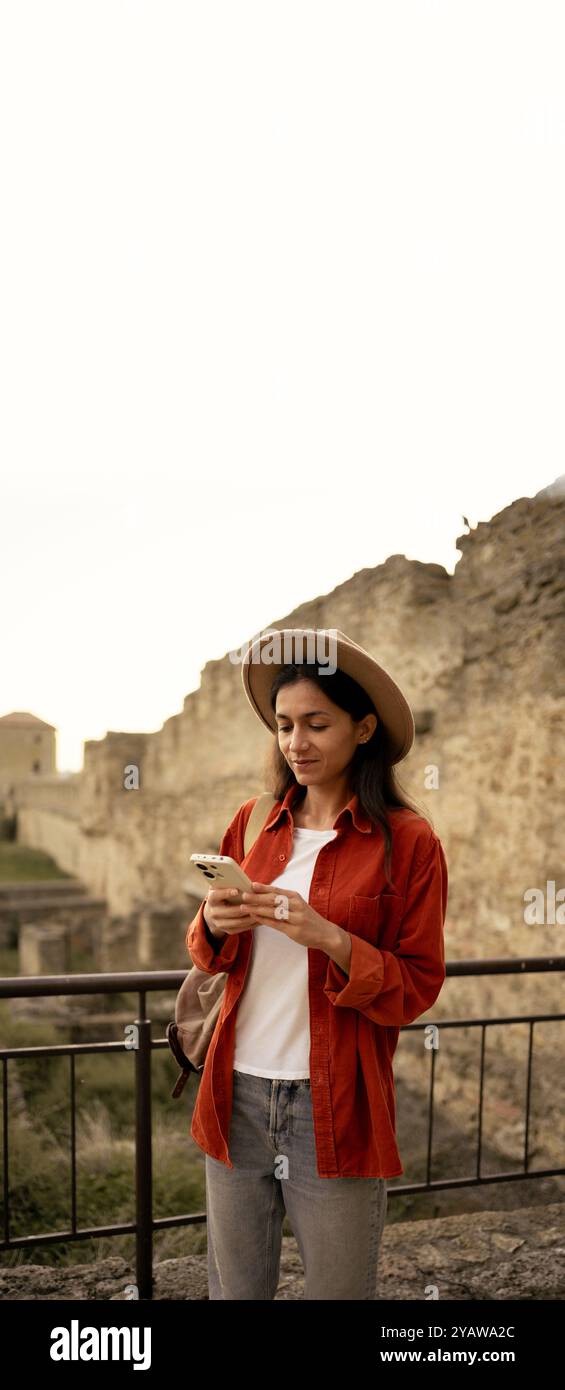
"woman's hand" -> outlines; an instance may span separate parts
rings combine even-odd
[[[264,924],[282,932],[290,938],[303,946],[325,950],[329,953],[329,948],[334,945],[339,928],[316,912],[298,892],[287,889],[283,891],[271,885],[253,882],[253,892],[242,892],[243,905],[236,910],[243,917],[246,912],[251,913],[254,922]]]
[[[204,918],[212,935],[217,936],[224,934],[235,934],[243,931],[256,924],[249,910],[243,911],[240,907],[238,902],[233,903],[233,899],[239,898],[240,889],[209,889],[204,908]]]

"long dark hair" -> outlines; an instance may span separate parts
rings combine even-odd
[[[357,794],[360,805],[375,824],[381,827],[385,842],[385,875],[392,888],[391,874],[392,826],[387,813],[387,808],[402,808],[411,810],[428,818],[423,810],[411,802],[399,784],[392,759],[390,739],[369,696],[354,679],[338,668],[334,674],[317,675],[315,664],[289,663],[282,666],[273,680],[270,698],[273,715],[276,711],[276,698],[280,689],[304,679],[313,681],[333,703],[350,714],[355,722],[370,713],[376,714],[378,722],[373,734],[366,743],[358,745],[348,768],[351,794]],[[266,771],[270,789],[277,800],[282,800],[292,785],[299,785],[296,776],[282,753],[276,735]],[[303,795],[295,804],[302,804],[307,788],[303,787]]]

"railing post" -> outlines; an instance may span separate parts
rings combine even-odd
[[[137,1032],[137,1045],[135,1053],[136,1101],[136,1278],[139,1299],[152,1299],[153,1291],[152,1256],[153,1228],[152,1197],[151,1089],[151,1023],[146,1017],[145,991],[139,991],[139,1016],[135,1021]]]

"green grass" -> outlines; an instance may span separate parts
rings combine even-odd
[[[13,1237],[66,1229],[71,1219],[70,1150],[70,1066],[68,1057],[9,1060],[9,1157],[10,1229]],[[75,1056],[77,1209],[79,1227],[135,1220],[135,1054],[125,1049],[120,1053]],[[198,1083],[190,1079],[179,1102],[170,1096],[179,1071],[167,1048],[152,1053],[153,1208],[155,1217],[205,1211],[205,1156],[189,1135]],[[19,1249],[0,1253],[0,1268],[27,1263],[67,1266],[116,1255],[135,1261],[135,1236],[127,1235]],[[9,1000],[0,1000],[0,1036],[5,1047],[59,1044],[67,1040],[66,1031],[50,1023],[13,1019]],[[186,1254],[205,1254],[206,1224],[188,1228],[175,1228],[154,1234],[154,1259],[159,1260]],[[9,951],[0,953],[0,970],[9,975],[14,973]],[[165,1035],[160,1021],[151,1028],[155,1038]]]
[[[18,952],[17,947],[0,947],[0,976],[5,977],[11,977],[19,975],[18,964]]]
[[[0,841],[0,882],[19,882],[39,880],[68,879],[74,877],[61,869],[51,857],[42,851],[30,848],[11,841]]]

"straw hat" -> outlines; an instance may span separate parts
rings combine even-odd
[[[242,679],[245,693],[256,715],[271,733],[277,734],[277,725],[270,703],[270,694],[273,681],[282,666],[289,663],[304,664],[306,678],[309,664],[321,671],[337,667],[355,680],[368,694],[390,738],[393,751],[393,764],[401,761],[409,751],[416,735],[412,711],[403,693],[386,670],[363,648],[337,629],[294,629],[271,629],[251,641],[242,658]]]

